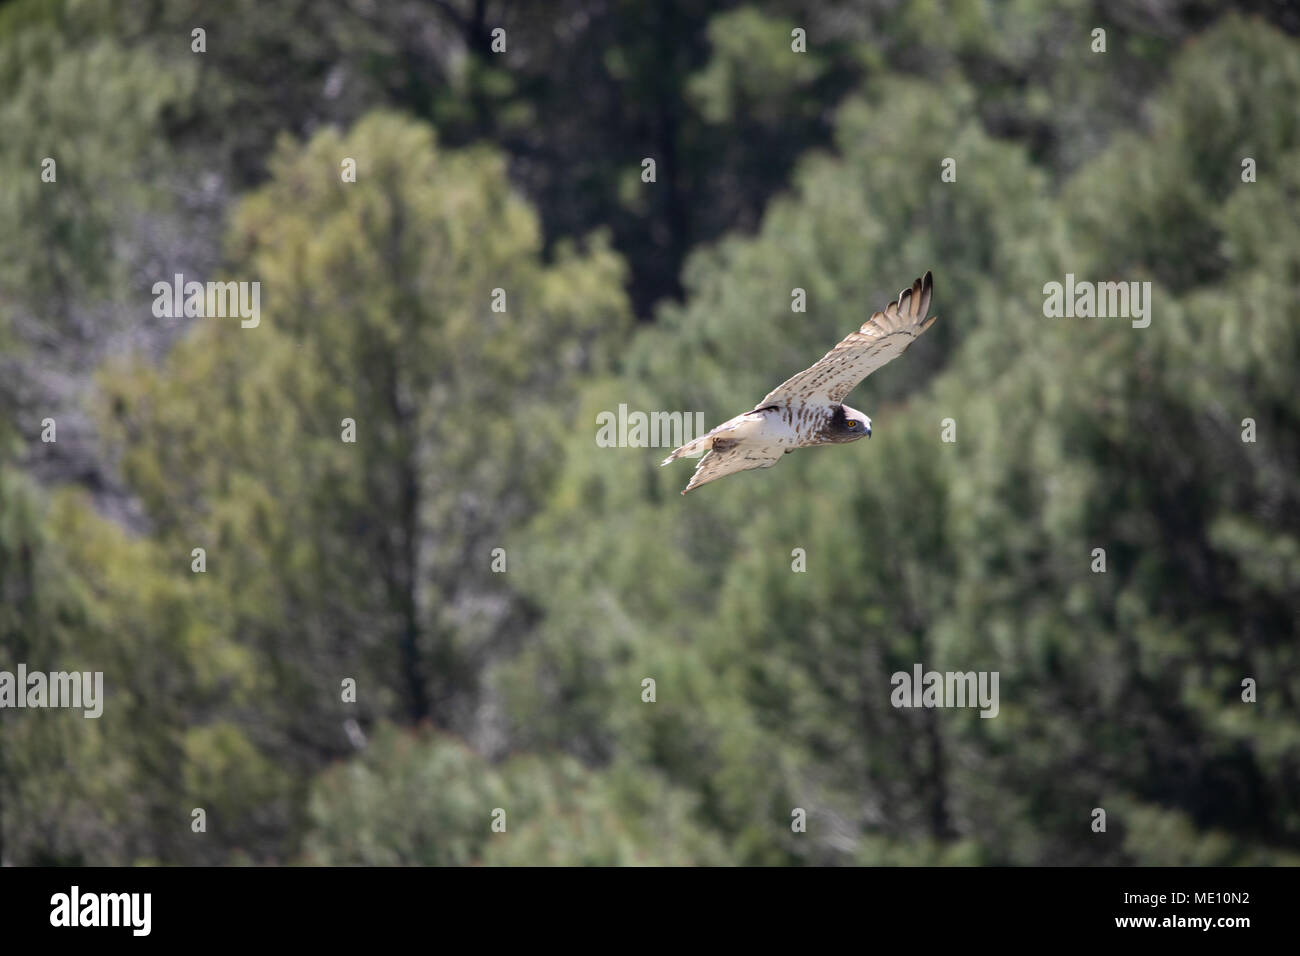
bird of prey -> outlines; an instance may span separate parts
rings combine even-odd
[[[932,277],[929,271],[882,311],[875,312],[861,328],[846,337],[813,366],[795,375],[768,394],[754,409],[721,424],[708,433],[675,449],[661,464],[666,465],[679,458],[704,455],[682,494],[735,472],[770,467],[784,455],[804,447],[851,442],[871,435],[871,420],[861,412],[843,404],[843,399],[861,380],[902,353],[936,320],[927,316],[932,295]]]

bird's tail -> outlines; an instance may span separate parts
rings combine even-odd
[[[684,444],[675,449],[668,457],[661,462],[661,467],[665,466],[681,457],[692,457],[703,454],[712,448],[713,433],[709,433]]]

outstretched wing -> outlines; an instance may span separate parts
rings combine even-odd
[[[763,444],[753,441],[720,439],[714,439],[713,448],[700,460],[688,484],[681,494],[685,494],[702,485],[737,472],[771,466],[782,457],[784,449],[780,446]]]
[[[911,288],[902,291],[898,299],[876,313],[857,331],[850,334],[814,365],[790,378],[768,394],[758,406],[819,402],[839,405],[852,389],[868,375],[898,356],[933,323],[935,317],[927,317],[932,295],[932,275],[928,270],[924,277],[916,280]]]

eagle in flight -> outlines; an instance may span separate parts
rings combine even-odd
[[[771,467],[784,455],[804,447],[851,442],[871,435],[871,420],[861,412],[843,404],[843,398],[867,376],[901,354],[936,320],[927,316],[932,295],[932,277],[929,271],[883,310],[877,312],[857,330],[846,337],[813,366],[796,374],[768,394],[754,409],[729,420],[704,435],[675,449],[662,465],[683,457],[703,456],[682,494],[735,472]]]

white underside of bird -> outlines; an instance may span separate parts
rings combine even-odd
[[[819,437],[836,418],[832,410],[805,404],[801,406],[784,405],[764,407],[738,416],[718,426],[706,434],[677,448],[660,465],[666,465],[679,458],[704,456],[682,495],[701,485],[735,472],[771,467],[786,454],[801,448],[830,443],[836,439]],[[870,436],[870,420],[858,412],[865,424],[862,435]]]
[[[662,464],[667,464],[679,457],[697,457],[712,450],[715,439],[735,440],[755,449],[768,449],[778,457],[788,448],[799,447],[799,436],[789,419],[780,409],[765,409],[742,414],[716,427],[705,435],[683,445],[674,451]]]

